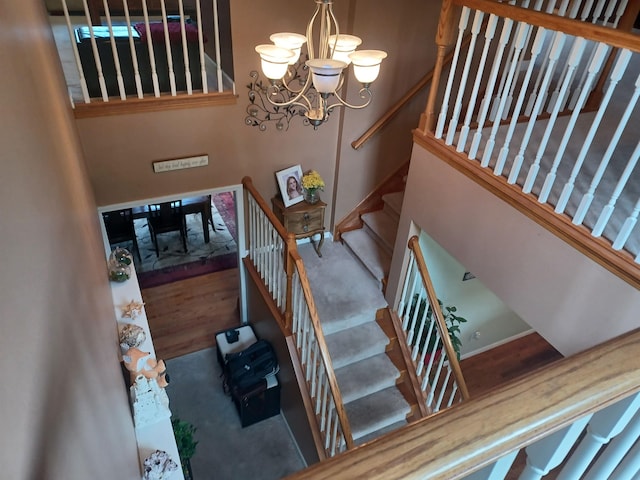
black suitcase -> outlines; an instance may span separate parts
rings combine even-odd
[[[263,379],[251,386],[244,388],[232,388],[231,395],[233,401],[240,416],[241,424],[243,428],[263,420],[274,416],[280,414],[280,386],[275,375],[267,379]]]

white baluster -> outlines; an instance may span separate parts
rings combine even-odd
[[[463,127],[461,129],[456,150],[461,153],[464,149],[470,128],[469,126],[472,119],[478,94],[481,86],[484,69],[490,46],[494,36],[497,23],[499,17],[492,14],[489,18],[484,34],[485,40],[484,46],[479,64],[477,73],[466,114]]]
[[[154,88],[154,96],[159,98],[160,94],[159,83],[156,64],[155,58],[155,54],[150,29],[148,11],[147,4],[147,0],[142,0],[143,14],[146,34],[147,42],[146,41],[149,54],[150,65],[152,74],[152,80]]]
[[[507,454],[492,464],[485,467],[465,477],[465,480],[501,480],[505,478],[511,467],[519,451],[517,450]]]
[[[408,264],[406,268],[405,276],[404,281],[403,288],[399,304],[398,305],[397,310],[402,316],[403,321],[402,326],[403,330],[406,330],[407,324],[407,312],[411,301],[408,297],[408,288],[409,282],[415,261],[415,257],[412,250],[410,250]]]
[[[640,142],[636,147],[623,172],[617,183],[615,188],[608,203],[603,209],[597,222],[593,230],[592,235],[597,237],[601,235],[609,220],[613,212],[616,203],[633,170],[635,167],[640,155]],[[640,94],[640,75],[636,81],[636,88],[632,97],[627,106],[627,111],[631,112],[637,103],[638,97]]]
[[[91,103],[90,97],[88,91],[86,80],[79,55],[72,24],[71,22],[66,0],[62,0],[62,5],[66,23],[70,43],[73,53],[80,80],[80,84],[84,102],[87,103]]]
[[[428,352],[428,347],[431,342],[432,335],[435,335],[434,329],[435,323],[434,321],[430,321],[429,328],[425,337],[425,341],[421,348],[417,362],[417,374],[420,375],[425,365],[425,359]]]
[[[519,58],[529,31],[529,25],[519,21],[515,35],[515,41],[513,47],[513,59],[506,79],[504,88],[508,89],[514,80],[516,69],[518,64],[517,59]],[[495,143],[495,138],[501,122],[502,113],[508,97],[502,94],[496,111],[495,118],[489,137],[485,146],[481,166],[488,167]],[[502,167],[499,167],[500,172],[496,172],[497,176],[501,173]],[[495,169],[498,170],[498,164]]]
[[[618,466],[611,476],[609,480],[638,480],[640,477],[640,443],[636,443],[634,447],[630,449],[628,453],[623,460]]]
[[[420,345],[420,339],[422,338],[425,325],[428,321],[427,314],[428,309],[426,308],[422,315],[420,320],[419,327],[416,333],[415,337],[407,340],[410,347],[413,346],[412,355],[411,355],[414,362],[417,356]]]
[[[611,247],[615,250],[620,250],[625,244],[633,229],[637,222],[638,216],[640,213],[640,197],[637,201],[631,214],[625,221],[616,238]]]
[[[201,69],[200,76],[201,74],[202,87],[203,93],[208,93],[208,86],[206,69],[204,47],[204,41],[202,29],[202,20],[200,0],[196,0],[196,16],[198,36],[198,42],[199,56]],[[216,47],[219,47],[219,43],[216,38]],[[217,14],[216,11],[214,14],[214,21]]]
[[[556,480],[569,480],[581,477],[602,447],[614,437],[621,433],[636,413],[640,407],[640,394],[634,394],[594,414],[587,428],[587,433],[562,469]]]
[[[540,142],[534,162],[531,166],[523,188],[523,193],[530,193],[540,168],[540,163],[545,151],[559,112],[559,102],[557,102],[547,123],[543,137]],[[574,43],[569,56],[568,62],[569,68],[575,68],[579,63],[581,57],[584,51],[585,40],[579,36]],[[560,95],[565,93],[571,80],[571,76],[567,74],[560,91]]]
[[[218,91],[223,93],[222,63],[221,61],[220,40],[219,24],[218,9],[217,0],[213,0],[214,29],[215,43],[217,80],[218,86]],[[233,85],[234,94],[235,96],[235,82]]]
[[[538,114],[540,111],[544,100],[542,95],[538,95],[525,131],[518,154],[516,156],[510,173],[510,177],[517,178],[524,158],[524,153],[529,142]],[[555,31],[554,37],[549,54],[549,64],[547,67],[541,87],[543,90],[546,89],[553,73],[553,66],[557,61],[564,43],[564,34]]]
[[[465,29],[467,27],[470,10],[468,7],[463,7],[459,23],[459,31],[454,52],[447,83],[435,132],[435,138],[441,138],[444,130],[448,108],[448,104],[454,79],[456,75],[457,64],[459,57],[460,51]]]
[[[160,3],[161,7],[163,30],[165,49],[166,59],[167,57],[168,74],[169,78],[171,95],[174,96],[176,95],[176,88],[175,73],[173,65],[172,50],[171,41],[169,35],[167,20],[167,15],[165,3],[165,0],[161,0]]]
[[[110,33],[110,44],[116,72],[116,77],[121,100],[126,100],[126,95],[118,51],[116,46],[110,12],[107,0],[103,0],[103,6],[107,23],[108,28]]]
[[[539,28],[531,48],[531,56],[529,60],[529,64],[524,78],[508,130],[502,147],[499,154],[498,163],[504,166],[509,153],[509,146],[517,125],[519,116],[521,111],[526,93],[537,58],[542,48],[546,32],[544,28]],[[512,173],[519,170],[521,166],[514,165],[509,176],[508,183],[513,184],[517,181],[517,175],[514,177]]]
[[[590,89],[587,87],[578,102],[578,107],[573,111],[563,135],[550,170],[547,175],[539,196],[539,203],[546,203],[552,187],[555,181],[558,167],[562,159],[576,123],[580,114],[580,110],[586,101],[587,95]],[[592,82],[601,67],[605,54],[608,49],[606,47],[601,49],[601,54],[595,56],[589,67],[590,74],[587,81]],[[576,58],[570,56],[568,64],[570,69],[567,73],[567,80],[571,77],[573,71],[579,64],[580,57]],[[580,42],[582,49],[580,53],[581,56],[587,42],[579,36],[574,44],[575,49]],[[560,94],[565,93],[570,80],[564,84]],[[558,104],[556,111],[561,107]]]
[[[100,89],[102,96],[102,100],[107,103],[109,100],[108,94],[104,77],[101,60],[98,51],[92,22],[89,14],[89,10],[87,0],[83,0],[83,6],[90,36],[90,41],[97,72]]]
[[[511,31],[514,21],[508,18],[504,20],[503,27],[497,50],[489,77],[484,98],[480,107],[480,113],[478,119],[478,125],[471,144],[470,150],[468,155],[470,159],[475,159],[481,141],[482,133],[481,133],[485,123],[490,105],[493,92],[498,75],[498,72],[506,46],[509,40]]]
[[[590,480],[613,479],[612,473],[621,462],[626,455],[631,454],[630,450],[640,437],[640,412],[637,412],[627,426],[619,435],[614,438],[587,473],[584,480]],[[633,478],[631,475],[624,477],[620,477],[620,480]],[[640,454],[636,453],[635,457],[637,462],[640,458]]]
[[[436,406],[434,410],[435,412],[440,411],[445,392],[449,382],[451,375],[452,371],[450,367],[448,365],[446,369],[447,372],[445,378],[441,387],[437,402],[436,401]],[[443,352],[443,359],[444,357],[445,356]]]
[[[192,79],[191,74],[188,47],[186,35],[184,9],[183,4],[183,0],[178,0],[180,18],[181,34],[183,55],[184,61],[185,73],[185,77],[188,95],[192,95],[193,92],[192,87]]]
[[[628,2],[628,0],[622,0],[617,10],[616,11],[616,15],[615,19],[613,23],[613,28],[617,28],[619,22],[626,9]]]
[[[565,209],[575,184],[575,180],[582,166],[608,105],[617,84],[621,78],[628,64],[631,57],[631,52],[627,50],[622,50],[610,76],[610,80],[602,100],[581,148],[569,178],[566,182],[554,212],[563,213]]]
[[[620,138],[625,128],[633,110],[633,105],[629,104],[624,113],[615,131],[603,156],[587,192],[583,197],[573,220],[574,224],[578,225],[582,223],[587,212],[593,200],[595,191],[598,186],[603,175],[614,152]],[[634,93],[635,100],[637,100],[638,90],[640,83],[640,75],[636,81],[636,89]]]
[[[591,415],[587,415],[568,426],[542,439],[526,448],[527,458],[527,463],[522,473],[518,480],[539,480],[551,470],[560,464],[564,459],[576,441],[591,417]]]
[[[471,30],[471,39],[468,48],[467,55],[458,87],[458,92],[454,106],[454,109],[450,120],[445,143],[448,145],[452,144],[457,129],[457,125],[462,106],[463,98],[469,73],[475,50],[475,46],[479,32],[482,26],[482,21],[484,17],[484,12],[477,10],[475,14]]]
[[[134,71],[134,77],[136,88],[137,97],[142,99],[144,95],[140,73],[136,48],[133,37],[133,28],[131,22],[128,4],[128,0],[122,0],[125,17],[125,21],[127,26],[129,47],[131,53],[132,63]]]

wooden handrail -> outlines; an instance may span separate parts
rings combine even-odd
[[[451,367],[454,373],[455,379],[462,396],[463,400],[467,401],[470,397],[461,369],[456,352],[454,348],[448,333],[448,328],[441,309],[439,306],[438,298],[432,283],[419,243],[418,236],[412,236],[408,243],[409,249],[413,252],[416,262],[428,299],[430,305],[435,316],[440,333],[441,340],[443,344]]]
[[[310,287],[304,264],[297,251],[289,252],[298,271],[300,281],[305,298],[316,337],[321,358],[324,365],[327,377],[334,401],[336,407],[336,411],[339,418],[347,449],[349,450],[354,448],[353,436],[335,374],[322,328],[319,319],[318,314]]]
[[[586,25],[583,21],[555,15],[489,0],[452,0],[455,4],[502,17],[556,31],[560,31],[566,34],[597,42],[604,42],[614,47],[627,49],[636,52],[640,52],[640,43],[638,39],[638,35],[590,23]]]
[[[312,479],[334,480],[360,478],[387,480],[412,478],[449,479],[462,478],[510,452],[515,451],[592,413],[640,391],[640,329],[568,358],[563,359],[533,374],[508,384],[490,393],[460,404],[433,417],[421,420],[359,448],[311,467],[287,478],[291,480]]]

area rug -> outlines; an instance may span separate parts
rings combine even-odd
[[[139,283],[141,288],[149,288],[197,276],[237,267],[237,236],[234,195],[231,191],[212,196],[212,215],[214,228],[208,224],[210,241],[205,243],[201,216],[197,213],[186,215],[187,229],[187,252],[184,251],[179,232],[169,232],[158,236],[158,256],[150,236],[146,218],[135,219],[135,226],[140,258],[134,255],[134,262]],[[131,250],[130,244],[122,246]]]

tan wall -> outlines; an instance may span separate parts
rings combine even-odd
[[[413,152],[388,290],[391,297],[397,292],[403,254],[414,222],[459,261],[525,321],[564,355],[571,355],[640,326],[640,292],[618,278],[465,176],[416,144]]]
[[[2,427],[0,457],[3,478],[109,479],[140,479],[133,424],[118,360],[117,334],[94,203],[82,162],[82,155],[70,110],[63,94],[64,86],[41,0],[24,1],[3,3],[0,7],[0,58],[5,67],[0,78],[2,113],[0,124],[1,163],[0,188],[1,275],[0,280],[0,423]]]
[[[433,44],[434,30],[411,20],[419,17],[435,24],[435,16],[422,1],[411,0],[401,10],[381,0],[365,2],[342,0],[334,5],[342,32],[352,31],[364,38],[364,48],[382,48],[390,51],[381,75],[374,85],[374,100],[366,110],[345,112],[343,136],[340,131],[342,110],[335,110],[328,122],[316,131],[295,119],[287,132],[277,132],[272,124],[265,133],[245,125],[249,72],[259,68],[259,60],[253,46],[268,42],[269,34],[278,31],[304,31],[315,6],[311,0],[299,2],[275,0],[265,4],[249,0],[231,0],[231,8],[235,74],[238,102],[233,106],[195,109],[77,120],[78,128],[98,206],[151,197],[240,183],[243,176],[250,175],[258,189],[267,200],[278,191],[273,172],[299,163],[304,170],[317,169],[328,184],[322,197],[329,205],[326,218],[331,220],[334,207],[339,218],[345,215],[391,172],[408,158],[411,145],[410,129],[416,126],[425,99],[418,100],[373,142],[360,152],[353,151],[349,145],[359,134],[368,128],[389,105],[405,93],[425,71],[422,66],[435,51]],[[154,175],[152,161],[188,156],[207,153],[210,158],[208,167]],[[356,83],[351,82],[347,99],[355,104],[358,100]]]

